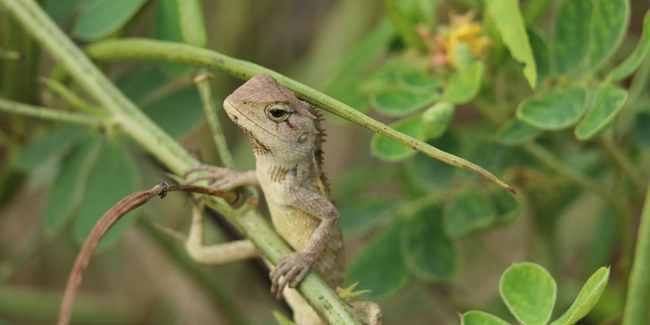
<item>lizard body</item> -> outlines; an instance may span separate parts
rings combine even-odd
[[[207,179],[212,181],[212,186],[222,190],[245,185],[260,186],[266,198],[273,223],[277,231],[296,252],[282,257],[270,274],[272,285],[271,291],[279,298],[284,293],[290,305],[307,305],[292,291],[312,268],[334,290],[343,286],[344,267],[343,254],[343,240],[338,223],[339,213],[331,201],[327,180],[322,170],[323,152],[321,147],[324,135],[320,126],[321,116],[307,103],[301,101],[289,90],[268,75],[256,75],[224,100],[224,108],[230,119],[248,136],[256,157],[256,170],[247,172],[237,172],[214,166],[201,166],[188,170],[187,174],[200,170],[212,173],[189,179],[188,183]],[[190,231],[188,249],[194,258],[201,257],[206,260],[226,251],[208,247],[202,247],[202,227]],[[366,324],[380,324],[381,315],[377,305],[367,302],[357,305],[364,308],[358,313]],[[251,257],[255,253],[252,244],[242,241],[220,246],[235,245],[240,258]],[[304,324],[318,324],[313,317],[302,317]],[[219,256],[217,262],[229,261],[237,258]],[[212,253],[206,254],[206,249],[213,249]],[[201,223],[200,215],[194,221]]]

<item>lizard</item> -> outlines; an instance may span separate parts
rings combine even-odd
[[[343,239],[338,222],[339,212],[332,202],[327,179],[323,171],[323,154],[322,145],[325,134],[321,127],[322,117],[311,105],[298,99],[295,94],[268,75],[259,74],[247,81],[224,100],[224,109],[230,120],[247,135],[252,146],[256,161],[256,170],[241,172],[210,165],[200,165],[185,171],[186,184],[209,180],[211,186],[218,190],[228,190],[242,186],[259,186],[264,194],[270,211],[272,223],[280,235],[296,252],[281,257],[278,263],[270,272],[271,291],[279,300],[283,295],[294,311],[294,319],[301,325],[320,325],[322,321],[315,312],[294,289],[312,269],[334,290],[341,289],[344,280]],[[211,246],[203,246],[203,217],[201,211],[195,210],[186,245],[189,254],[199,262],[217,264],[258,256],[255,248],[249,240],[242,240]],[[381,311],[377,303],[358,301],[349,302],[354,315],[364,324],[381,325]],[[200,171],[205,174],[188,178],[192,174]]]

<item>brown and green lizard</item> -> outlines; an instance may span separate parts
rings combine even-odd
[[[208,179],[216,189],[226,190],[242,186],[260,186],[266,198],[275,229],[296,252],[283,256],[270,273],[272,283],[271,292],[279,298],[283,295],[294,311],[294,319],[301,325],[323,324],[318,316],[294,289],[311,269],[335,290],[342,287],[344,278],[343,242],[338,222],[340,214],[331,201],[327,181],[322,169],[323,157],[322,145],[324,134],[320,126],[321,117],[308,103],[301,101],[289,90],[267,75],[257,75],[236,90],[224,100],[224,107],[228,116],[248,137],[253,147],[256,160],[255,171],[239,172],[214,166],[200,165],[187,171],[186,176],[201,171],[208,173],[188,179],[186,184]],[[191,256],[199,262],[218,264],[258,256],[256,249],[250,241],[244,240],[213,246],[203,246],[203,218],[200,210],[195,210],[192,225],[186,246]],[[376,325],[381,324],[381,312],[377,304],[369,302],[350,302],[352,310],[362,323]]]

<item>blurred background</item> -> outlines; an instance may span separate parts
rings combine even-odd
[[[633,246],[650,168],[650,111],[648,87],[650,60],[642,55],[633,72],[613,78],[616,89],[626,93],[600,119],[590,114],[600,88],[641,40],[648,1],[607,1],[577,10],[566,1],[544,0],[519,1],[525,25],[517,40],[504,39],[502,13],[480,0],[276,0],[202,1],[207,40],[203,46],[235,58],[254,62],[318,89],[401,131],[478,164],[518,189],[516,197],[477,177],[434,160],[340,118],[326,114],[325,164],[345,236],[348,284],[359,282],[358,288],[373,290],[363,298],[380,302],[384,310],[384,324],[459,324],[458,313],[476,308],[515,323],[498,294],[499,275],[514,262],[531,261],[543,265],[559,283],[555,316],[567,309],[588,277],[600,266],[612,266],[612,277],[603,298],[582,324],[614,324],[620,321]],[[123,196],[169,178],[164,167],[118,129],[77,126],[0,112],[0,324],[53,324],[67,276],[81,243],[99,217]],[[159,229],[163,226],[185,234],[190,224],[190,206],[186,196],[173,194],[149,204],[126,217],[102,243],[82,283],[73,318],[73,324],[277,324],[270,311],[291,315],[287,306],[269,295],[268,269],[259,260],[209,267],[192,262],[179,239]],[[96,63],[147,116],[204,162],[220,165],[193,79],[197,68],[163,63]],[[28,33],[0,6],[0,97],[4,100],[87,114],[101,110],[79,84],[29,37]],[[40,0],[48,15],[81,47],[111,39],[139,37],[182,42],[177,0]],[[255,163],[249,140],[222,114],[222,125],[238,170],[254,169]],[[208,211],[207,243],[217,243],[242,237],[217,213]],[[217,105],[243,81],[215,70],[211,81]],[[589,104],[583,98],[575,117],[563,117],[574,103],[562,96],[546,96],[567,89],[586,89]],[[612,32],[599,51],[593,47],[599,28]],[[533,62],[519,58],[515,43],[531,50]],[[537,66],[535,76],[525,71],[524,64]],[[550,109],[539,115],[533,106]]]

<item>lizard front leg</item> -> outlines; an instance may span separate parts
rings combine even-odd
[[[307,245],[302,251],[289,254],[282,257],[270,274],[272,285],[271,291],[278,299],[282,296],[282,292],[287,285],[291,288],[294,288],[302,281],[321,254],[330,238],[332,231],[337,227],[339,216],[339,212],[331,202],[321,195],[299,187],[288,187],[286,194],[287,201],[284,205],[294,208],[321,220],[313,233]]]
[[[254,245],[248,240],[240,240],[218,245],[204,246],[204,225],[205,221],[203,213],[203,205],[197,204],[193,209],[193,216],[188,237],[185,246],[188,253],[192,258],[198,262],[206,264],[223,264],[241,260],[258,256],[258,252]],[[252,185],[259,185],[254,171],[244,172],[238,172],[216,166],[206,165],[201,165],[188,169],[185,173],[185,177],[195,172],[202,171],[206,171],[210,173],[186,180],[185,183],[188,184],[204,180],[210,181],[211,185],[217,189],[222,190],[226,190],[241,186]]]

